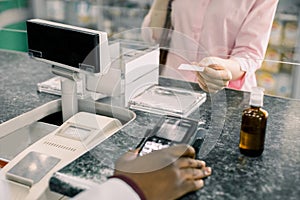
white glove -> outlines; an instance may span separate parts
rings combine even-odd
[[[230,80],[232,80],[232,74],[230,70],[233,67],[237,68],[236,67],[240,68],[237,62],[229,59],[224,59],[216,57],[207,57],[203,59],[198,63],[193,63],[195,64],[205,68],[203,72],[199,72],[197,73],[198,83],[201,88],[205,91],[210,93],[214,93],[228,86]]]

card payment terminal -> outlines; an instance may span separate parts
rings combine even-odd
[[[194,147],[197,153],[199,151],[204,138],[205,133],[205,129],[198,128],[198,122],[194,120],[186,118],[183,118],[172,116],[167,115],[162,117],[152,130],[148,131],[145,137],[137,147],[140,148],[139,155],[142,156],[156,150],[179,144],[188,144]]]

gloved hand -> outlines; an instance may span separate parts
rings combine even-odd
[[[203,72],[197,72],[198,83],[201,88],[205,91],[210,93],[214,93],[228,86],[230,80],[232,80],[232,73],[230,69],[235,68],[233,69],[238,68],[239,70],[239,66],[237,62],[233,60],[228,59],[224,59],[216,57],[207,57],[202,59],[199,63],[194,63],[192,64],[197,65],[205,68]]]

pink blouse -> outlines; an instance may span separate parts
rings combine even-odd
[[[195,72],[178,70],[178,66],[182,63],[198,62],[203,58],[209,56],[216,56],[227,59],[234,59],[239,63],[242,70],[246,72],[244,76],[237,80],[230,81],[229,87],[249,91],[256,83],[255,71],[260,67],[265,54],[274,17],[278,2],[278,0],[174,0],[172,6],[172,13],[171,17],[174,30],[171,35],[170,51],[169,52],[166,65],[162,72],[162,76],[168,76],[174,78],[197,82],[196,76]],[[142,32],[143,36],[146,40],[153,41],[151,31],[144,27],[149,27],[151,12],[145,18],[142,27],[145,28]]]

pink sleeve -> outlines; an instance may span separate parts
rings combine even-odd
[[[261,65],[262,61],[264,58],[269,39],[270,34],[274,17],[278,2],[278,0],[257,0],[252,9],[251,9],[238,34],[235,41],[235,46],[231,54],[231,59],[238,61],[240,65],[242,70],[247,72],[254,73]]]

